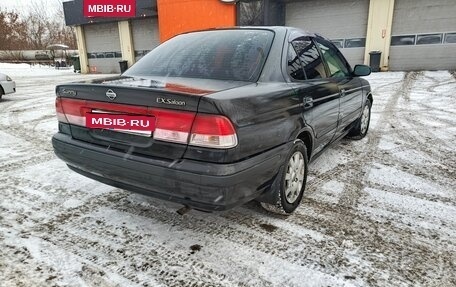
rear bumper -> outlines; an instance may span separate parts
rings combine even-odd
[[[225,210],[240,205],[257,197],[270,186],[291,147],[291,143],[283,145],[246,160],[231,164],[221,164],[201,162],[185,159],[170,161],[134,155],[130,155],[72,139],[71,136],[60,133],[53,136],[52,142],[56,155],[68,164],[70,168],[79,173],[104,183],[124,189],[183,204],[199,209],[208,211]]]

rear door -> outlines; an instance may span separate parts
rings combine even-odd
[[[288,48],[288,73],[292,80],[291,84],[302,101],[304,110],[304,117],[307,124],[313,129],[316,140],[314,147],[314,152],[318,152],[331,141],[336,133],[339,114],[339,90],[337,81],[327,77],[325,65],[315,43],[308,37],[303,37],[295,39],[291,42]]]
[[[362,89],[360,79],[353,76],[350,67],[345,59],[333,44],[321,38],[314,38],[321,52],[323,58],[326,64],[331,81],[337,83],[339,89],[340,95],[339,132],[343,132],[345,128],[359,117],[362,105]]]

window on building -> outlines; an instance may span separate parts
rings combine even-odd
[[[335,39],[331,40],[331,41],[336,47],[340,49],[340,48],[344,48],[344,39]]]
[[[456,33],[446,33],[445,36],[444,43],[456,43]]]
[[[441,44],[442,42],[443,35],[440,33],[436,34],[425,34],[417,35],[416,45],[431,44]]]
[[[323,40],[317,39],[318,44],[324,59],[329,67],[330,77],[344,77],[349,75],[349,70],[346,65],[346,61],[340,56],[336,49],[332,47],[329,43],[325,43]]]
[[[297,53],[304,70],[307,79],[315,79],[322,78],[326,77],[326,74],[323,62],[317,47],[314,42],[307,38],[302,38],[292,42],[294,48]]]
[[[404,35],[400,36],[392,36],[391,41],[391,46],[396,46],[411,45],[415,45],[415,35]]]
[[[344,47],[347,48],[352,48],[365,47],[366,38],[353,38],[349,39],[345,39],[345,43]]]
[[[115,52],[115,58],[122,58],[122,53],[120,52]]]
[[[136,50],[135,53],[135,57],[141,57],[145,56],[149,51],[150,53],[150,50]]]
[[[287,65],[288,73],[293,79],[300,80],[305,80],[306,78],[305,74],[298,56],[295,50],[291,44],[290,43],[288,50],[287,61]]]
[[[456,33],[445,33],[444,39],[444,43],[456,43]]]

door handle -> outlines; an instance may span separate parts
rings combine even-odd
[[[311,97],[305,97],[303,98],[304,108],[307,109],[312,108],[313,106],[313,98]]]
[[[343,97],[346,95],[346,90],[345,89],[341,89],[340,92],[340,96]]]

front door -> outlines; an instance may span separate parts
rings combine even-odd
[[[288,73],[292,79],[291,85],[303,103],[305,123],[313,129],[315,140],[313,153],[317,153],[330,143],[334,136],[338,126],[339,112],[339,99],[340,95],[338,82],[333,79],[327,77],[326,68],[316,45],[309,37],[304,37],[293,40],[289,46],[288,57]]]
[[[330,79],[337,83],[340,94],[340,102],[339,125],[338,132],[343,133],[348,126],[356,120],[360,116],[362,105],[362,89],[359,78],[353,77],[351,70],[346,60],[333,44],[323,39],[317,38],[315,40],[320,50],[324,60],[326,63]]]

